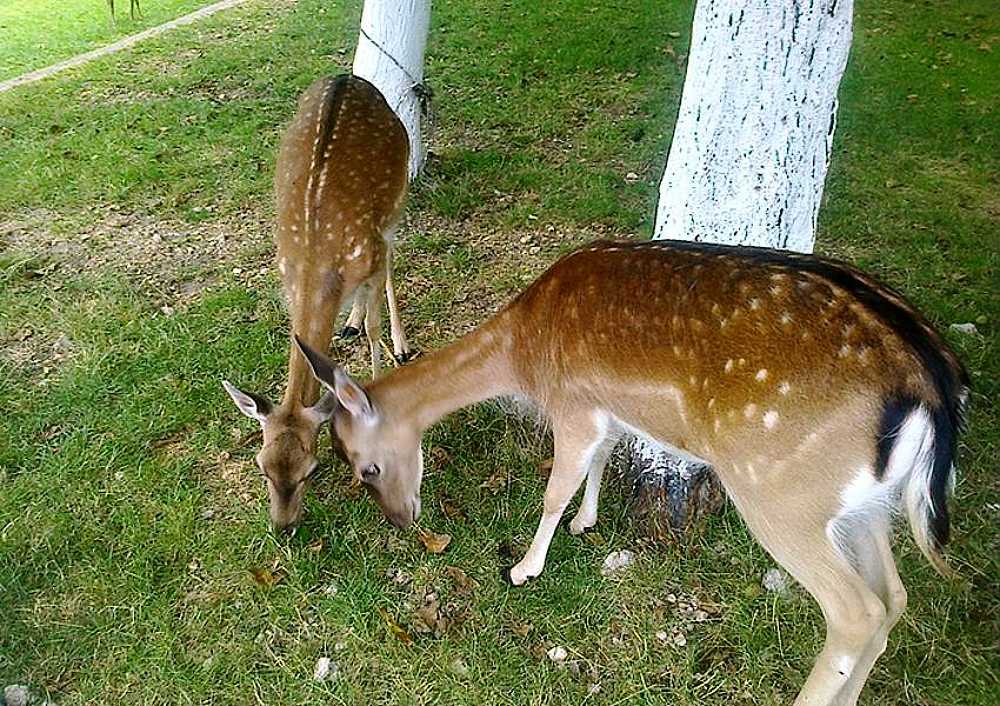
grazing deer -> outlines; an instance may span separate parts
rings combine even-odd
[[[534,401],[548,417],[554,433],[555,456],[538,529],[525,557],[509,571],[515,586],[541,573],[550,541],[572,496],[586,482],[582,503],[569,528],[574,535],[595,524],[602,469],[617,438],[629,432],[709,461],[755,537],[819,602],[827,623],[826,643],[795,704],[854,704],[907,600],[890,549],[889,519],[895,507],[905,507],[918,546],[936,567],[945,569],[940,551],[949,538],[947,500],[969,379],[959,362],[926,320],[898,295],[851,267],[825,259],[763,249],[658,241],[639,243],[599,243],[565,256],[491,320],[450,346],[362,387],[320,354],[302,346],[317,377],[338,399],[332,421],[343,452],[396,526],[405,526],[420,513],[421,435],[426,428],[451,411],[495,396],[518,395]]]
[[[363,318],[371,355],[373,376],[379,374],[382,290],[387,294],[394,352],[401,362],[410,356],[391,282],[393,238],[407,190],[409,145],[405,128],[373,84],[353,75],[315,81],[301,96],[296,115],[284,135],[277,160],[275,184],[278,211],[277,262],[290,312],[292,333],[318,350],[329,350],[336,315],[354,297],[349,327],[359,327]],[[328,394],[317,402],[318,386],[296,346],[291,346],[287,386],[280,406],[257,395],[243,392],[224,380],[223,385],[242,413],[262,423],[263,447],[256,459],[268,487],[271,524],[278,530],[291,528],[300,518],[305,483],[316,466],[315,447],[318,428],[332,414],[334,397]]]

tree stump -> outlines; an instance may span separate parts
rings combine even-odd
[[[629,495],[628,505],[630,515],[640,523],[645,533],[657,539],[676,540],[685,538],[709,514],[719,511],[724,506],[725,494],[722,486],[710,465],[690,462],[672,455],[662,449],[629,437],[615,453],[615,464],[621,473],[626,491]]]

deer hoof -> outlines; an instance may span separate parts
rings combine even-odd
[[[419,351],[405,351],[394,355],[396,362],[401,365],[406,363],[414,359],[419,356]]]
[[[344,339],[351,339],[356,337],[360,335],[360,330],[352,326],[346,326],[339,332],[339,338]]]

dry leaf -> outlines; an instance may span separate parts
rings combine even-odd
[[[553,466],[554,462],[554,458],[549,458],[544,460],[539,464],[538,469],[540,473],[543,477],[548,477],[551,473]]]
[[[505,472],[497,472],[481,483],[480,488],[484,488],[495,492],[506,485],[506,476]]]
[[[322,537],[308,545],[308,550],[313,553],[318,553],[322,551],[324,547],[324,540]]]
[[[443,553],[451,541],[452,537],[448,534],[438,534],[431,531],[418,528],[418,536],[428,552],[434,554],[438,554]]]
[[[533,625],[529,623],[514,623],[511,627],[512,632],[517,635],[521,637],[527,637],[529,633],[533,630]]]
[[[282,579],[282,575],[280,571],[275,572],[267,568],[259,568],[255,569],[251,569],[251,574],[255,582],[261,587],[270,589],[272,587]]]
[[[398,624],[395,620],[383,607],[379,606],[378,611],[385,621],[391,633],[400,641],[407,645],[413,645],[413,639],[405,629]]]
[[[465,519],[465,514],[462,509],[451,500],[446,497],[439,502],[443,513],[448,519],[454,520]]]
[[[478,586],[477,582],[470,578],[463,570],[458,567],[452,566],[448,566],[445,570],[449,577],[453,580],[461,594],[469,594]]]

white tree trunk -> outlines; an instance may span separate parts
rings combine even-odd
[[[430,18],[430,0],[365,0],[360,27],[359,38],[353,65],[353,73],[368,80],[378,88],[406,127],[410,142],[410,178],[415,177],[422,169],[427,154],[421,138],[423,63]]]
[[[654,237],[777,247],[812,252],[817,217],[831,151],[837,106],[837,91],[851,44],[852,0],[699,0],[695,13],[689,61],[680,110],[666,168],[661,182]]]
[[[830,158],[837,107],[837,92],[851,46],[852,0],[699,0],[695,13],[689,59],[680,110],[660,190],[653,237],[781,248],[811,253],[824,182]],[[637,440],[629,446],[627,475],[639,513],[651,512],[660,524],[679,529],[721,504],[721,489],[708,467],[675,458],[662,449]]]

